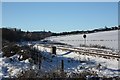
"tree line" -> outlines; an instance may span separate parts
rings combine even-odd
[[[81,31],[76,31],[66,32],[56,33],[52,33],[52,36],[57,36],[64,35],[77,34],[83,34],[92,33],[106,31],[116,30],[120,29],[120,24],[118,27],[116,26],[108,28],[106,25],[104,28],[102,28],[96,29],[84,31],[83,30]]]
[[[81,31],[77,31],[65,32],[57,33],[53,33],[49,31],[48,32],[46,31],[41,31],[31,32],[27,31],[25,32],[26,31],[21,31],[21,29],[11,28],[0,28],[0,29],[2,32],[2,40],[7,40],[12,42],[27,41],[35,41],[43,39],[47,37],[54,36],[66,35],[75,34],[83,34],[92,33],[106,31],[116,30],[120,29],[120,24],[117,28],[116,26],[109,28],[105,26],[106,27],[102,28],[96,29],[84,31],[83,30]]]
[[[52,35],[53,34],[49,31],[50,32],[43,31],[35,32],[31,32],[27,31],[27,32],[19,30],[21,29],[11,28],[0,28],[1,31],[2,29],[2,40],[7,40],[11,42],[15,42],[24,41],[35,41],[43,39]]]

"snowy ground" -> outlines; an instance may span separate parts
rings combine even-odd
[[[0,79],[2,79],[2,77],[5,78],[15,78],[16,77],[23,71],[29,70],[32,66],[31,67],[30,63],[28,59],[21,61],[18,60],[19,55],[15,54],[17,55],[12,56],[7,58],[8,57],[2,57],[2,52],[0,52]]]
[[[42,66],[41,68],[46,71],[52,71],[53,69],[56,70],[60,68],[61,66],[61,60],[64,60],[64,68],[65,72],[71,73],[71,72],[75,73],[79,73],[83,71],[91,71],[91,72],[93,71],[98,74],[99,77],[107,76],[108,77],[112,77],[119,76],[120,72],[120,68],[118,66],[119,61],[118,61],[114,59],[108,59],[97,57],[89,56],[85,55],[81,55],[77,53],[68,51],[57,50],[57,55],[53,56],[51,53],[51,49],[49,48],[44,47],[35,45],[34,47],[40,49],[38,50],[43,51],[43,56],[47,57],[45,58],[47,59],[42,62]],[[98,68],[99,63],[101,66]]]
[[[70,74],[73,73],[80,73],[84,71],[94,72],[95,73],[100,77],[106,76],[107,77],[112,77],[119,76],[120,74],[120,70],[119,61],[118,61],[115,59],[107,59],[100,57],[96,57],[84,55],[77,53],[69,51],[65,51],[59,50],[57,48],[57,54],[55,55],[51,54],[51,48],[41,47],[43,46],[36,46],[40,44],[35,44],[38,43],[42,44],[39,41],[37,42],[32,43],[33,46],[41,51],[42,51],[42,55],[46,58],[42,60],[41,69],[42,70],[46,72],[50,72],[59,70],[61,67],[61,60],[64,60],[64,71]],[[31,66],[29,60],[27,59],[23,61],[19,61],[18,59],[19,55],[16,54],[16,55],[9,57],[11,58],[2,57],[2,52],[0,52],[0,79],[3,77],[7,78],[8,77],[16,77],[21,72],[29,69],[34,66]],[[86,44],[88,45],[92,44],[96,45],[97,44],[111,48],[117,50],[118,48],[118,31],[116,30],[114,31],[110,31],[102,32],[87,34]],[[52,37],[46,38],[46,40],[50,40],[54,42],[54,41],[57,42],[65,43],[74,46],[71,48],[77,48],[93,50],[101,50],[97,48],[92,48],[80,47],[79,48],[80,44],[84,44],[84,40],[81,34],[77,34],[79,35],[72,35]],[[116,53],[111,50],[103,49],[103,51],[111,52]],[[26,42],[22,43],[25,45],[32,45],[29,43],[29,44]],[[42,43],[43,45],[45,44],[43,43]],[[65,47],[65,45],[62,46]],[[12,58],[12,62],[11,60]]]
[[[41,52],[42,50],[42,55],[45,57],[42,62],[41,66],[41,70],[45,72],[50,72],[54,71],[53,72],[61,69],[61,60],[64,60],[64,71],[68,73],[69,76],[72,73],[80,73],[84,71],[94,72],[94,73],[98,74],[99,77],[104,77],[102,76],[111,77],[119,76],[120,72],[120,67],[119,69],[118,64],[119,62],[117,60],[113,59],[108,59],[97,57],[89,56],[85,55],[87,56],[81,54],[69,51],[65,51],[59,50],[57,48],[57,54],[55,55],[51,54],[51,48],[47,48],[40,46],[36,46],[40,44],[35,44],[34,47],[40,50]],[[29,69],[34,67],[35,66],[31,66],[29,61],[28,59],[21,61],[18,60],[19,55],[17,55],[17,54],[8,58],[4,57],[2,57],[2,52],[0,52],[0,80],[3,76],[5,78],[14,77],[18,76],[20,72],[21,73],[23,71],[29,70]],[[99,64],[102,65],[98,67]]]
[[[100,32],[88,34],[85,35],[87,35],[86,40],[86,45],[90,45],[90,44],[94,45],[98,45],[105,46],[109,48],[116,49],[118,49],[118,30],[113,30],[115,31],[110,31]],[[81,45],[79,44],[84,44],[84,41],[83,34],[77,34],[75,35],[71,35],[59,36],[55,36],[46,38],[46,40],[57,41],[58,42],[65,43],[75,46],[73,47],[78,47]]]

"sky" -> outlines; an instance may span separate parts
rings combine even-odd
[[[74,30],[86,30],[90,29],[101,28],[106,26],[109,27],[118,25],[118,3],[116,2],[3,2],[2,5],[2,26],[5,27],[11,27],[21,29],[25,31],[39,31],[43,30],[55,32],[76,31]]]
[[[3,2],[119,2],[119,0],[0,0]]]

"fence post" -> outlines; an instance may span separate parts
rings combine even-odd
[[[64,74],[64,60],[61,60],[61,77],[62,77],[66,76]]]
[[[55,54],[56,56],[56,47],[54,45],[52,48],[52,54]]]
[[[61,60],[61,69],[64,73],[64,62],[65,61]]]

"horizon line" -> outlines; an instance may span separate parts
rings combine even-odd
[[[109,28],[114,27],[118,27],[120,25],[115,25],[113,26],[106,26],[97,28],[97,27],[92,29],[82,30],[76,30],[64,31],[56,32],[58,31],[45,30],[47,29],[39,30],[23,30],[22,28],[12,27],[8,27],[4,26],[0,27],[1,28],[10,28],[8,29],[12,28],[11,29],[17,28],[15,29],[19,29],[26,32],[28,31],[31,32],[36,32],[43,31],[50,32],[48,31],[55,33],[70,32],[75,31],[85,31],[97,29],[105,28],[105,27]]]

